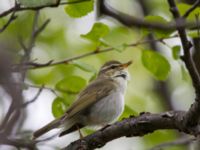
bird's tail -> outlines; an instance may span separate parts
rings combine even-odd
[[[49,131],[60,126],[62,121],[62,120],[63,119],[60,118],[56,119],[51,122],[38,130],[33,133],[33,139],[35,139]]]

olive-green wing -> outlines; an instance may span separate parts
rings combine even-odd
[[[49,131],[52,129],[53,129],[60,126],[66,119],[70,119],[70,117],[72,117],[76,114],[90,106],[96,102],[109,94],[116,86],[112,79],[97,79],[89,84],[79,95],[77,99],[66,112],[64,115],[59,118],[56,119],[51,122],[33,133],[33,138],[36,138]]]
[[[98,79],[92,82],[79,94],[77,99],[66,112],[67,119],[73,116],[81,111],[95,103],[104,97],[106,97],[112,90],[116,88],[116,83],[111,79]]]

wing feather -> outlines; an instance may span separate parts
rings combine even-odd
[[[78,96],[76,100],[66,112],[67,114],[67,118],[71,117],[88,107],[90,106],[99,100],[106,96],[116,87],[116,83],[111,79],[98,79],[88,85]],[[105,82],[107,83],[105,84],[101,84]],[[103,93],[105,94],[102,94]]]
[[[64,123],[62,122],[64,122],[72,117],[83,110],[84,110],[88,107],[89,107],[93,104],[109,94],[114,87],[115,89],[116,83],[111,79],[96,79],[96,80],[90,83],[78,96],[76,100],[70,107],[66,112],[66,113],[59,118],[56,119],[51,122],[35,132],[34,131],[33,138],[36,138],[49,131],[50,130],[55,128],[58,127]],[[102,82],[106,82],[106,84],[102,84]],[[103,93],[105,94],[102,94]]]

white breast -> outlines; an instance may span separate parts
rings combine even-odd
[[[118,118],[122,113],[124,109],[124,93],[126,86],[126,84],[123,80],[123,83],[120,79],[119,82],[121,84],[118,89],[109,94],[108,96],[99,101],[90,108],[90,113],[85,117],[85,121],[84,122],[88,125],[105,125],[112,122],[117,120]]]
[[[127,80],[126,80],[123,78],[117,78],[115,79],[119,85],[118,87],[122,94],[125,94],[125,92],[127,85]]]

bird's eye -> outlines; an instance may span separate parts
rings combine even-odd
[[[114,69],[118,66],[111,66],[111,69]]]

